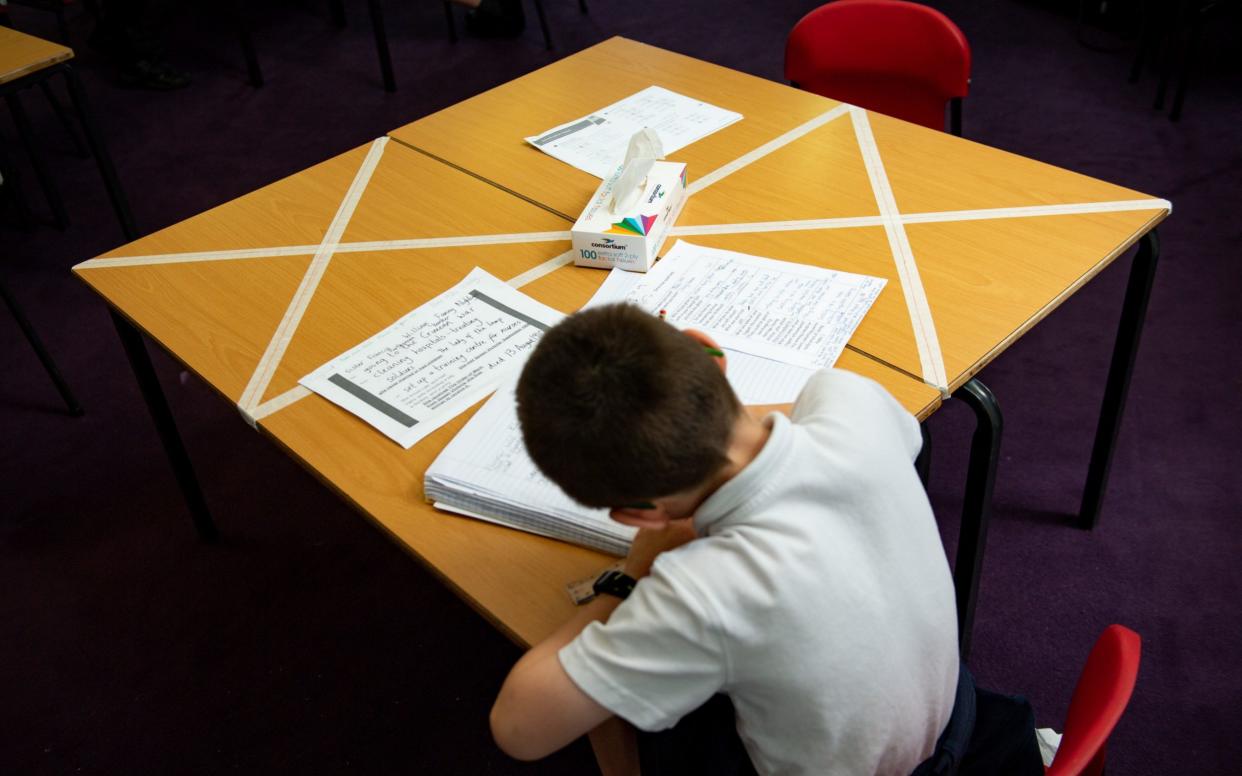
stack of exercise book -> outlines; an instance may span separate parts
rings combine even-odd
[[[525,451],[516,414],[515,379],[492,396],[441,453],[425,473],[424,494],[438,508],[589,547],[618,556],[625,555],[635,530],[612,521],[606,510],[585,508],[573,501],[540,473]]]

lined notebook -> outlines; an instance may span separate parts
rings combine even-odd
[[[589,547],[618,556],[625,555],[636,530],[612,521],[606,510],[587,509],[574,502],[539,472],[525,450],[516,413],[516,376],[492,396],[441,453],[425,473],[424,494],[437,508]]]

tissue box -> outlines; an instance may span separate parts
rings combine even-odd
[[[580,266],[608,268],[617,267],[625,270],[646,272],[653,265],[658,250],[681,211],[686,198],[686,167],[684,163],[656,162],[650,171],[641,195],[629,212],[611,213],[612,189],[620,174],[620,168],[601,184],[571,230],[572,245],[575,264]]]

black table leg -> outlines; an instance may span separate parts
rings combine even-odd
[[[166,454],[173,469],[192,517],[196,531],[205,542],[218,539],[218,532],[209,512],[190,459],[184,446],[140,333],[132,324],[114,311],[110,312],[142,393],[155,424]]]
[[[60,394],[70,414],[74,416],[81,416],[84,412],[82,407],[75,397],[51,356],[46,350],[33,327],[4,284],[0,281],[0,297],[8,307]]]
[[[990,390],[977,379],[972,379],[954,393],[953,397],[963,401],[975,414],[976,428],[972,438],[965,493],[954,572],[959,625],[959,651],[964,662],[969,656],[974,618],[988,525],[990,521],[993,490],[1002,432],[1002,418],[998,403]]]
[[[116,172],[109,154],[96,127],[87,102],[85,91],[74,69],[65,63],[57,66],[65,75],[71,99],[82,126],[85,138],[103,179],[107,193],[116,214],[126,241],[134,241],[139,235],[127,199]]]
[[[1143,237],[1132,265],[1124,301],[1119,329],[1113,352],[1078,521],[1080,528],[1092,529],[1097,525],[1131,378],[1159,255],[1159,240],[1157,232],[1154,228]]]
[[[43,93],[46,100],[52,108],[63,128],[70,138],[77,155],[82,158],[89,158],[89,150],[86,146],[74,127],[72,118],[52,89],[48,79],[39,82],[39,88]]]
[[[13,91],[5,95],[5,100],[8,105],[20,138],[32,165],[37,179],[52,213],[54,222],[57,228],[63,230],[68,227],[68,217],[64,202],[43,157],[42,151],[34,135],[34,131],[17,92]]]
[[[375,37],[377,52],[379,56],[384,87],[387,92],[396,92],[395,77],[390,55],[383,15],[382,3],[378,0],[369,0],[368,3]]]

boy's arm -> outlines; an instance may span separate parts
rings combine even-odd
[[[559,661],[558,652],[592,622],[606,621],[622,601],[612,595],[600,595],[578,610],[576,614],[550,636],[527,652],[513,668],[504,683],[490,714],[491,729],[497,744],[509,755],[522,760],[538,759],[558,750],[578,737],[587,733],[612,716],[612,712],[592,699],[573,682]],[[626,573],[637,580],[647,575],[656,556],[689,540],[694,534],[691,526],[684,524],[658,530],[642,529],[636,535],[625,564]]]
[[[586,695],[570,678],[560,663],[557,653],[591,622],[605,621],[622,600],[609,595],[600,595],[578,610],[575,616],[521,658],[508,675],[491,711],[490,722],[493,735],[499,747],[511,756],[523,760],[539,759],[561,748],[597,726],[611,716],[611,712]]]

